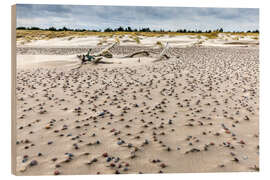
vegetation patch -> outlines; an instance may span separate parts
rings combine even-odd
[[[161,41],[157,41],[156,44],[157,45],[161,47],[162,49],[163,45]]]
[[[203,32],[199,30],[199,31],[177,30],[178,31],[151,30],[148,28],[136,29],[126,28],[106,29],[102,32],[101,30],[69,29],[64,27],[59,29],[53,27],[46,29],[41,29],[37,27],[26,28],[24,27],[18,27],[16,31],[16,38],[18,41],[27,42],[34,40],[39,40],[43,39],[48,40],[53,38],[57,38],[70,37],[70,41],[73,37],[96,36],[103,38],[107,37],[110,38],[117,37],[120,39],[126,36],[131,36],[133,40],[135,40],[139,45],[140,41],[139,37],[162,37],[166,35],[170,37],[187,35],[195,37],[199,39],[203,36],[209,39],[214,39],[218,38],[219,33],[223,33],[224,35],[231,36],[229,35],[238,36],[246,36],[259,37],[259,30],[254,31],[242,32],[223,32],[223,28],[213,31],[209,30]]]

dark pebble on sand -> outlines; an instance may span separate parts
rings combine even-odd
[[[54,175],[59,175],[60,173],[60,171],[56,170],[54,171]]]
[[[105,160],[108,162],[109,162],[113,159],[110,157],[109,157]]]
[[[35,160],[32,160],[29,165],[32,166],[34,166],[38,164],[39,163]]]

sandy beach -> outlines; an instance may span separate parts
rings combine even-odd
[[[104,59],[104,63],[94,64],[85,64],[80,69],[75,69],[80,63],[76,55],[88,52],[89,47],[93,52],[97,52],[114,42],[115,38],[108,38],[101,44],[102,37],[91,37],[57,38],[49,40],[38,40],[24,44],[17,42],[17,81],[16,94],[17,98],[16,145],[17,158],[16,171],[18,175],[110,174],[169,173],[225,172],[259,171],[259,41],[248,37],[235,41],[233,36],[229,37],[222,33],[218,39],[209,39],[188,36],[174,37],[140,37],[140,43],[134,41],[127,36],[120,39],[120,44],[110,50],[114,57]],[[164,48],[166,41],[169,45],[167,52],[169,59],[155,61]],[[148,55],[143,54],[131,57],[127,57],[134,52],[144,50],[149,51]],[[157,41],[161,42],[159,47]]]

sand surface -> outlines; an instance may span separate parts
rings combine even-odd
[[[228,46],[223,47],[171,46],[168,52],[171,58],[158,62],[154,62],[162,49],[155,46],[142,46],[126,44],[122,44],[111,51],[114,57],[105,61],[112,63],[95,65],[88,64],[77,70],[71,70],[79,64],[76,55],[87,51],[87,47],[83,48],[72,44],[67,48],[60,43],[58,47],[40,46],[43,42],[38,42],[39,46],[29,45],[21,46],[17,48],[17,165],[17,175],[91,174],[134,173],[224,172],[241,171],[256,171],[259,166],[259,51],[258,46]],[[123,58],[128,54],[145,48],[151,51],[151,55],[147,57]],[[103,47],[97,47],[92,44],[95,52]]]
[[[210,39],[204,36],[196,35],[167,36],[169,35],[151,37],[141,36],[137,36],[139,43],[135,41],[133,36],[125,35],[121,36],[105,37],[94,36],[76,37],[71,37],[55,38],[47,40],[34,40],[30,42],[26,43],[22,43],[22,41],[17,41],[17,46],[20,47],[67,47],[65,48],[72,47],[80,48],[85,47],[98,47],[110,44],[110,43],[115,42],[116,38],[118,39],[120,43],[126,46],[154,47],[159,47],[156,42],[160,42],[163,46],[168,42],[171,47],[188,47],[196,45],[205,46],[223,46],[227,47],[232,46],[239,46],[243,47],[248,46],[254,46],[258,45],[259,41],[258,36],[248,36],[232,35],[220,33],[217,38]],[[234,43],[243,43],[241,44],[229,44],[233,42]]]

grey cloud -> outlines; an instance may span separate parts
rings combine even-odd
[[[203,8],[181,7],[159,7],[129,6],[106,6],[58,5],[29,5],[19,4],[17,7],[17,19],[18,25],[27,25],[31,24],[31,20],[33,20],[33,26],[39,25],[40,26],[54,26],[59,27],[64,25],[73,28],[90,28],[103,29],[107,27],[115,28],[120,26],[130,26],[134,28],[147,27],[158,29],[162,28],[175,30],[180,28],[195,29],[212,29],[222,27],[226,30],[247,30],[247,28],[254,29],[258,29],[259,23],[259,9],[235,8]]]

